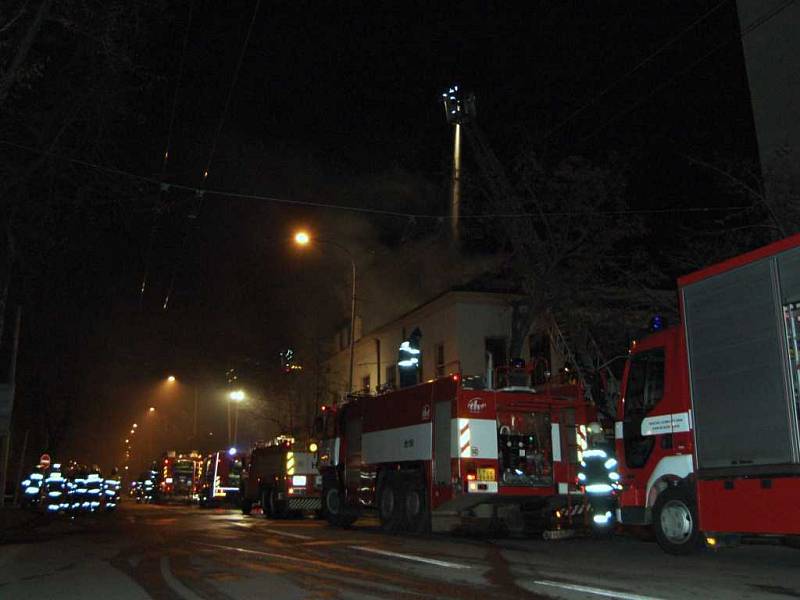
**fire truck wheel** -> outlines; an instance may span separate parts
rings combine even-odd
[[[343,499],[341,491],[337,485],[326,485],[323,490],[323,499],[324,507],[323,511],[330,525],[337,527],[349,528],[355,521],[358,516],[348,511]]]
[[[272,518],[271,510],[270,497],[270,490],[264,488],[261,492],[260,501],[262,512],[264,518]]]
[[[653,526],[656,539],[659,545],[665,552],[676,555],[685,555],[696,551],[701,545],[702,537],[698,527],[697,513],[694,500],[686,489],[674,487],[665,490],[661,493],[656,501],[653,512]]]
[[[272,519],[279,519],[286,518],[288,514],[286,503],[278,499],[278,492],[272,488],[269,495],[269,512]]]
[[[405,530],[416,533],[424,533],[428,531],[430,526],[430,518],[426,486],[424,479],[420,473],[409,473],[403,477],[402,495],[404,499],[404,506]]]
[[[385,475],[378,489],[378,511],[382,529],[387,532],[396,532],[403,526],[404,499],[399,478],[396,473],[390,472]]]
[[[240,503],[241,511],[243,515],[250,515],[252,510],[252,501],[245,498],[243,498]]]

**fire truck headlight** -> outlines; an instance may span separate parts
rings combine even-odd
[[[317,444],[312,442],[309,446],[309,451],[313,453],[317,451],[318,449],[318,448]]]
[[[301,487],[306,486],[307,482],[307,477],[304,475],[295,475],[293,476],[292,477],[292,485],[297,487]]]
[[[609,479],[616,482],[620,479],[620,474],[615,471],[613,471],[609,473],[608,474]]]
[[[31,495],[40,493],[39,492],[39,488],[34,486],[26,487],[25,494]]]
[[[609,458],[609,459],[605,461],[604,466],[607,470],[613,469],[618,465],[617,460],[613,458]]]
[[[172,484],[173,482],[173,478],[169,477],[165,478],[165,483],[168,484]]]
[[[586,475],[583,473],[581,472],[577,474],[578,480],[582,482],[586,480]]]

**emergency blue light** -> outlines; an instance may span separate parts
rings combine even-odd
[[[234,456],[235,455],[237,451],[235,447],[231,447],[228,451],[228,452],[230,456]]]
[[[652,332],[656,332],[662,330],[664,327],[664,320],[660,314],[656,314],[651,321],[650,328]]]

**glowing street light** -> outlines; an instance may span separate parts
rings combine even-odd
[[[131,426],[135,429],[138,428],[138,424],[136,423],[135,423]]]
[[[173,375],[169,375],[167,378],[167,382],[172,383],[173,383],[176,381],[176,377]]]
[[[355,318],[356,298],[356,268],[355,259],[351,251],[346,247],[334,241],[315,238],[314,241],[319,244],[327,244],[335,247],[344,252],[348,257],[351,263],[352,273],[351,317],[350,319],[349,354],[349,365],[348,394],[353,391],[354,351]],[[311,241],[310,234],[304,230],[300,230],[294,234],[294,241],[297,246],[304,247],[309,245]]]
[[[151,407],[153,406],[149,407],[148,412],[151,413],[155,412],[155,407]]]
[[[233,390],[228,395],[229,401],[227,405],[229,443],[231,447],[235,447],[237,442],[238,424],[239,406],[246,397],[243,390]],[[234,415],[233,428],[231,428],[231,401],[235,403],[236,407]]]

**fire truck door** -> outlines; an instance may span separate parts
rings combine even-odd
[[[434,405],[434,482],[439,485],[449,485],[451,481],[451,431],[452,403],[449,399],[448,401],[438,402]]]
[[[623,414],[623,439],[624,455],[620,458],[624,461],[627,472],[633,477],[628,483],[640,493],[644,493],[649,475],[654,467],[654,463],[658,461],[663,451],[655,452],[657,435],[643,435],[642,423],[663,398],[664,390],[664,348],[656,348],[633,356],[630,363],[625,391]],[[637,503],[646,501],[646,498],[640,498]]]
[[[354,411],[345,416],[344,436],[345,438],[345,485],[348,490],[354,491],[359,489],[361,473],[361,447],[362,427],[361,416],[359,412]]]

